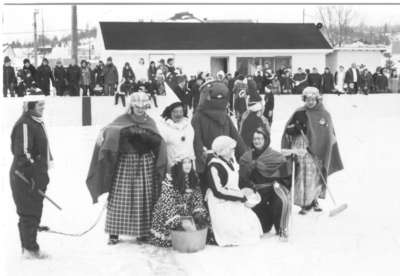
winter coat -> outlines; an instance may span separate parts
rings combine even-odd
[[[23,66],[22,70],[26,73],[25,74],[29,71],[30,72],[32,77],[35,83],[36,81],[37,83],[37,71],[35,67],[31,64],[30,63],[29,67],[27,67]]]
[[[97,65],[94,71],[95,77],[95,85],[105,86],[104,85],[104,67],[102,67],[98,65]]]
[[[372,74],[369,72],[367,72],[367,74],[364,73],[360,75],[360,88],[364,91],[371,91],[373,88],[373,81]]]
[[[157,69],[155,66],[154,68],[150,67],[148,69],[148,80],[151,81],[155,80],[157,71]]]
[[[37,69],[36,75],[37,83],[40,88],[48,88],[50,84],[50,79],[52,83],[53,86],[54,84],[54,80],[53,73],[50,66],[49,65],[45,65],[41,64]]]
[[[345,78],[345,82],[346,84],[353,83],[354,81],[353,71],[352,68],[349,68],[346,72]],[[360,73],[358,69],[356,69],[357,79],[357,83],[359,86],[360,80]]]
[[[81,70],[79,66],[77,65],[70,65],[67,70],[67,74],[68,84],[72,86],[78,86],[80,82],[81,76]]]
[[[16,84],[17,81],[14,69],[12,66],[7,66],[3,65],[3,86],[9,86],[11,83]]]
[[[125,82],[130,82],[130,81],[134,82],[136,78],[136,77],[131,67],[127,68],[124,65],[122,72],[122,77],[124,78]]]
[[[321,92],[324,93],[332,93],[332,92],[334,89],[334,79],[333,74],[329,72],[330,73],[326,73],[322,74],[322,87]]]
[[[374,84],[376,92],[381,93],[386,93],[388,88],[388,80],[386,76],[380,73],[376,75]]]
[[[67,77],[67,73],[64,67],[62,66],[55,66],[54,69],[54,82],[55,86],[64,86],[66,85]]]
[[[320,90],[321,90],[322,78],[320,74],[318,73],[312,73],[308,75],[308,85],[311,86],[318,88]]]
[[[108,64],[110,65],[105,65],[103,69],[104,77],[104,84],[113,85],[117,84],[119,81],[118,73],[117,69],[114,64]]]
[[[306,73],[295,73],[293,77],[294,84],[293,93],[296,94],[302,94],[302,93],[304,89],[307,85],[308,79],[308,77]]]
[[[194,130],[188,118],[183,118],[181,122],[175,123],[170,119],[163,121],[160,125],[159,131],[165,142],[167,147],[168,162],[169,168],[172,166],[174,161],[176,161],[176,158],[184,156],[189,156],[194,157],[193,141],[194,139]]]
[[[81,73],[80,84],[84,86],[89,86],[91,83],[91,71],[89,67],[81,67]]]

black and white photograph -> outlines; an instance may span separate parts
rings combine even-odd
[[[0,97],[0,275],[9,276],[224,276],[262,275],[281,276],[361,276],[400,275],[400,2],[348,2],[184,1],[19,1],[1,2],[2,90]]]

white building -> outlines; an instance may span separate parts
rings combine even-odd
[[[139,58],[144,58],[147,66],[151,60],[157,62],[162,58],[166,59],[172,56],[175,60],[175,65],[182,68],[184,74],[194,74],[200,71],[215,73],[220,70],[231,73],[238,71],[243,74],[251,74],[256,70],[256,66],[268,63],[272,69],[278,69],[282,67],[290,67],[295,69],[299,67],[308,68],[316,67],[322,71],[325,66],[326,54],[333,50],[318,28],[314,24],[288,23],[239,23],[215,22],[211,23],[131,22],[100,22],[97,45],[100,55],[104,61],[109,55],[120,70],[125,62],[130,62],[134,70]]]
[[[336,71],[340,65],[344,66],[346,69],[350,67],[353,62],[354,62],[358,65],[364,64],[371,72],[375,72],[375,69],[379,66],[384,66],[385,60],[383,54],[386,50],[386,46],[374,45],[367,45],[360,42],[357,42],[352,44],[341,47],[334,48],[333,52],[329,53],[326,58],[326,65],[330,68],[332,72]]]

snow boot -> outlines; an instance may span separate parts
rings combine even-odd
[[[323,210],[319,205],[318,201],[316,200],[314,200],[312,206],[313,210],[316,212],[322,212]]]
[[[118,235],[109,235],[108,245],[114,245],[118,243],[119,243],[119,239]]]
[[[22,250],[22,256],[24,259],[35,260],[45,259],[49,258],[49,255],[44,252],[40,250],[32,251],[33,250],[28,250],[24,248]]]

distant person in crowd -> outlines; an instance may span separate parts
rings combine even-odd
[[[399,76],[396,69],[394,69],[391,74],[389,81],[389,91],[392,93],[399,93]]]
[[[327,67],[324,69],[324,73],[322,75],[322,86],[321,88],[322,94],[326,94],[331,93],[333,92],[335,88],[334,85],[334,77],[329,68]]]
[[[54,85],[54,79],[52,70],[48,63],[48,62],[47,58],[43,58],[42,63],[37,69],[37,83],[39,88],[41,89],[45,96],[49,96],[50,94],[50,80],[53,87]]]
[[[158,69],[156,75],[155,84],[157,91],[157,95],[165,95],[166,93],[165,82],[165,78],[164,74],[163,74],[161,69]]]
[[[167,176],[161,185],[161,194],[157,202],[154,207],[152,219],[151,236],[151,244],[162,247],[172,247],[171,234],[171,230],[186,230],[183,221],[183,217],[192,216],[197,230],[207,227],[209,224],[208,212],[204,204],[203,197],[200,188],[198,176],[195,174],[193,156],[184,155],[176,158],[171,169],[171,174]]]
[[[119,82],[119,78],[117,69],[115,65],[114,65],[111,57],[109,57],[108,56],[106,65],[105,65],[103,70],[104,74],[104,95],[107,96],[114,96],[115,91],[117,88]]]
[[[264,108],[262,99],[260,95],[256,95],[258,96],[249,100],[248,109],[243,115],[241,124],[238,129],[241,136],[248,149],[252,144],[253,136],[252,134],[259,128],[265,129],[270,134],[270,128],[269,123],[267,119],[263,114],[264,112]]]
[[[293,77],[294,85],[293,90],[293,94],[302,94],[303,89],[307,86],[307,83],[308,79],[307,75],[303,70],[301,67],[299,67]]]
[[[346,71],[345,79],[345,83],[346,83],[348,88],[348,92],[351,94],[355,94],[358,93],[359,84],[360,80],[360,72],[358,68],[357,67],[356,63],[352,63],[351,67]]]
[[[263,73],[264,83],[266,87],[267,85],[271,84],[272,80],[274,76],[274,74],[272,70],[272,69],[269,68],[269,64],[267,63],[265,64],[266,68],[265,66]]]
[[[56,66],[55,66],[53,71],[54,77],[54,84],[56,91],[56,95],[59,96],[64,96],[65,91],[68,83],[67,82],[67,73],[63,65],[61,60],[57,60],[56,62]]]
[[[233,91],[234,85],[234,84],[240,72],[236,71],[233,76],[229,73],[227,74],[228,84],[227,86],[229,90],[229,109],[232,113],[234,109],[233,101],[234,97]]]
[[[129,95],[133,93],[136,89],[135,88],[135,83],[136,77],[129,63],[130,62],[126,62],[122,70],[122,78],[120,87],[120,91],[125,93],[125,95]]]
[[[247,92],[248,88],[246,83],[243,81],[245,80],[243,75],[239,75],[236,80],[234,86],[233,90],[234,98],[234,105],[235,115],[237,120],[237,124],[239,127],[241,120],[241,118],[244,112],[246,111],[247,107]]]
[[[22,82],[22,86],[20,82],[18,85],[20,88],[24,87],[24,94],[29,94],[37,89],[36,81],[35,77],[36,73],[36,69],[30,64],[29,59],[25,59],[24,61],[24,65],[22,69],[18,71],[17,76],[20,77],[20,78]]]
[[[259,68],[256,72],[254,78],[255,83],[256,81],[257,87],[257,89],[261,95],[262,94],[264,93],[265,82],[262,70],[262,68]]]
[[[199,73],[196,77],[195,83],[191,91],[193,102],[193,109],[195,113],[195,109],[196,110],[199,103],[200,97],[200,87],[203,85],[204,81],[201,76],[201,73]]]
[[[343,94],[346,92],[346,88],[347,84],[345,82],[346,73],[344,69],[344,66],[340,65],[338,69],[339,70],[335,72],[334,80],[335,82],[335,88],[338,94],[339,95]]]
[[[282,140],[281,149],[287,149],[304,150],[304,156],[298,156],[297,161],[299,166],[296,172],[294,204],[301,207],[300,214],[305,215],[312,209],[317,212],[321,212],[322,210],[319,205],[318,198],[325,198],[327,177],[333,173],[343,169],[343,165],[341,159],[331,116],[322,103],[322,99],[317,88],[313,87],[306,87],[303,92],[303,100],[305,104],[294,112],[286,124]]]
[[[187,90],[186,85],[186,81],[184,77],[182,76],[177,76],[176,79],[178,85],[177,86],[175,90],[175,92],[178,97],[181,101],[183,103],[188,107],[190,107],[191,106],[190,99],[191,98],[188,91]]]
[[[176,102],[166,107],[161,116],[164,119],[160,125],[160,133],[166,143],[168,156],[168,169],[170,169],[175,161],[180,156],[186,155],[194,157],[193,141],[194,139],[194,131],[190,121],[188,118],[188,111],[186,106],[181,102]]]
[[[162,73],[164,76],[165,77],[167,76],[168,72],[169,71],[167,65],[166,67],[165,61],[164,59],[160,59],[159,61],[158,68],[159,69],[163,72]]]
[[[319,90],[321,89],[322,79],[321,75],[319,73],[317,68],[313,66],[312,71],[308,76],[308,86],[311,86],[317,88]]]
[[[144,58],[140,58],[137,65],[134,68],[134,70],[136,77],[138,85],[145,85],[148,80],[148,68],[146,67]]]
[[[125,91],[117,90],[115,93],[115,103],[113,104],[118,105],[119,101],[119,99],[121,99],[122,105],[124,108],[126,105],[126,98],[127,92]]]
[[[75,60],[74,60],[72,65],[71,63],[69,67],[68,66],[67,73],[68,82],[69,94],[71,96],[80,96],[80,89],[81,73],[81,69],[77,64]]]
[[[223,81],[224,83],[225,77],[225,72],[221,70],[222,71],[218,71],[216,75],[216,80]]]
[[[264,111],[264,116],[268,121],[271,128],[272,125],[273,118],[274,102],[274,95],[271,90],[271,86],[270,85],[265,87],[265,93],[264,100],[265,104]]]
[[[193,98],[192,91],[195,85],[196,81],[196,76],[194,75],[190,75],[190,79],[187,84],[188,89],[192,96]]]
[[[23,69],[25,76],[28,72],[29,71],[32,78],[36,83],[37,79],[37,71],[35,67],[31,64],[29,59],[27,58],[26,57],[23,61]]]
[[[284,65],[283,66],[282,64],[278,70],[276,70],[276,74],[278,77],[279,81],[281,81],[281,79],[284,74],[286,69]]]
[[[274,75],[270,85],[271,89],[271,92],[274,94],[281,94],[281,85],[279,79],[277,75]]]
[[[247,76],[247,81],[246,79],[247,85],[247,96],[246,103],[248,103],[250,101],[254,101],[256,97],[258,100],[259,98],[259,92],[257,88],[257,84],[256,83],[251,75]]]
[[[105,85],[104,78],[104,66],[105,68],[103,61],[100,60],[96,66],[94,70],[95,80],[95,84],[94,91],[95,95],[102,95],[104,92],[104,83]]]
[[[7,55],[4,59],[3,68],[3,96],[6,97],[8,96],[8,92],[9,92],[11,97],[15,97],[15,89],[17,85],[17,81],[16,76],[14,69],[15,68],[11,66],[11,60]]]
[[[387,93],[388,87],[388,79],[384,73],[384,68],[379,68],[379,70],[375,76],[374,82],[374,86],[376,91],[376,93]]]
[[[12,193],[17,213],[19,217],[18,227],[23,257],[29,259],[43,259],[49,256],[41,250],[37,240],[37,233],[40,226],[43,208],[43,203],[44,197],[39,194],[38,190],[45,192],[49,181],[48,171],[51,165],[52,159],[49,143],[43,120],[43,115],[45,107],[44,96],[29,96],[24,98],[23,113],[14,126],[11,135],[11,150],[14,157],[10,171],[10,180]],[[19,176],[15,172],[17,171],[30,183],[27,183]]]
[[[360,75],[360,90],[363,94],[368,95],[373,89],[373,78],[371,72],[366,68],[364,68]]]
[[[211,148],[214,154],[208,163],[206,169],[209,186],[206,193],[205,200],[207,203],[210,215],[212,228],[214,234],[215,240],[219,246],[245,245],[255,243],[260,240],[263,233],[261,224],[256,214],[250,208],[245,205],[247,198],[239,187],[239,166],[234,156],[236,145],[236,141],[228,136],[218,136],[212,143]]]
[[[95,76],[96,75],[94,71],[96,67],[94,64],[90,63],[90,61],[87,61],[88,67],[89,69],[90,67],[90,81],[89,90],[90,96],[94,96],[95,95],[95,91],[94,89],[96,85],[96,81]]]
[[[172,58],[168,58],[167,60],[167,64],[166,65],[169,73],[174,74],[172,75],[176,75],[175,62],[176,61]]]
[[[119,242],[119,235],[135,236],[139,242],[146,242],[150,237],[150,232],[153,208],[160,194],[161,182],[165,177],[167,165],[167,157],[165,143],[160,135],[155,121],[145,112],[150,105],[148,95],[142,92],[137,92],[132,94],[126,113],[118,117],[101,131],[97,140],[87,179],[87,185],[94,202],[97,202],[99,196],[103,193],[109,193],[105,232],[109,234],[109,244],[113,245]]]
[[[19,75],[17,71],[16,81],[15,92],[16,93],[18,97],[24,97],[26,92],[26,89],[23,81],[20,74]]]
[[[274,150],[270,147],[270,133],[264,129],[260,128],[251,133],[252,140],[250,148],[240,159],[240,187],[243,188],[245,187],[253,189],[261,195],[262,201],[254,207],[252,209],[257,215],[261,223],[262,227],[264,233],[268,233],[274,225],[276,234],[280,236],[284,240],[288,238],[288,230],[291,211],[291,200],[290,196],[291,182],[291,176],[292,172],[290,163],[287,160],[281,153]]]
[[[81,63],[81,72],[80,83],[82,90],[83,93],[81,94],[84,96],[88,96],[88,92],[90,92],[91,74],[91,69],[90,69],[86,60],[82,60]]]
[[[154,82],[156,77],[157,72],[157,68],[155,62],[153,61],[151,61],[148,69],[148,81],[150,82]]]
[[[285,70],[281,77],[280,82],[282,89],[282,93],[286,94],[290,94],[292,93],[293,85],[293,80],[291,76],[291,74],[289,70]]]

